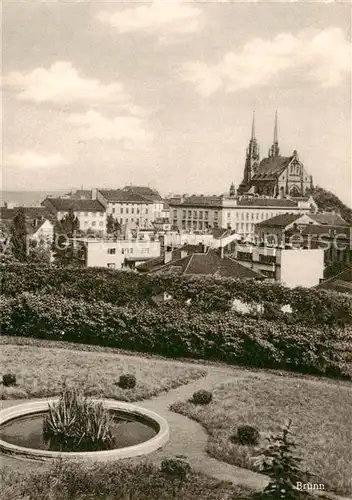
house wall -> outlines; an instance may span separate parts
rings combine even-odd
[[[160,256],[160,242],[156,242],[132,240],[118,240],[114,242],[101,240],[97,241],[86,241],[87,249],[86,263],[87,267],[111,267],[118,270],[122,268],[126,257],[127,258],[140,259],[141,261]]]
[[[134,223],[138,223],[140,227],[145,227],[149,225],[154,219],[154,211],[152,203],[122,202],[115,201],[113,202],[109,201],[107,207],[107,214],[110,215],[111,214],[121,224]]]
[[[48,220],[45,220],[45,221],[36,232],[32,234],[31,238],[35,239],[38,241],[43,240],[49,243],[53,241],[54,227],[52,223]]]
[[[80,230],[86,231],[86,230],[90,229],[90,230],[106,232],[106,228],[107,216],[106,212],[94,212],[74,211],[74,215],[78,218],[79,222]],[[66,215],[68,214],[68,211],[59,211],[56,215],[57,219],[60,220]]]

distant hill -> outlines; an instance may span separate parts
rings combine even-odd
[[[48,191],[1,191],[1,199],[2,203],[6,202],[10,203],[14,203],[19,206],[24,206],[39,205],[48,195],[55,196],[61,196],[70,191],[67,188],[66,190]]]
[[[318,186],[316,186],[311,192],[312,195],[317,204],[319,209],[327,211],[331,211],[333,210],[340,213],[341,215],[348,223],[352,225],[352,209],[346,205],[334,194],[332,192]]]

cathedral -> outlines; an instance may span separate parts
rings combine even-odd
[[[298,153],[295,149],[291,156],[281,156],[278,141],[278,133],[277,112],[275,117],[273,145],[269,148],[268,156],[260,160],[260,154],[255,132],[255,116],[253,112],[253,118],[251,136],[248,147],[246,151],[246,156],[243,179],[237,191],[238,195],[248,194],[281,198],[288,197],[299,197],[306,196],[313,185],[313,181],[312,176],[308,173],[303,164],[299,159]],[[234,190],[231,186],[232,194]]]

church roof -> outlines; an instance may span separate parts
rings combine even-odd
[[[260,163],[258,168],[256,172],[252,177],[252,181],[259,180],[274,180],[283,172],[293,159],[293,156],[287,157],[277,156],[272,157],[268,157],[263,159]]]

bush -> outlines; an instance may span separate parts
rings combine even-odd
[[[185,480],[191,472],[191,467],[188,462],[178,458],[167,458],[161,461],[161,472],[169,476],[174,479]]]
[[[2,378],[3,385],[7,387],[16,385],[16,376],[13,374],[9,373],[3,375]]]
[[[134,375],[130,374],[122,374],[119,378],[118,385],[123,389],[133,389],[136,385],[136,378]]]
[[[166,292],[172,296],[175,304],[181,303],[183,307],[187,299],[192,299],[190,308],[207,312],[231,310],[233,300],[237,299],[249,305],[266,304],[266,316],[271,319],[277,319],[297,324],[338,325],[352,325],[352,306],[350,295],[318,289],[286,288],[278,283],[261,283],[254,280],[235,280],[228,278],[219,278],[199,276],[155,275],[144,275],[115,271],[99,268],[59,268],[48,266],[28,264],[9,264],[0,266],[2,294],[13,297],[25,291],[32,292],[55,293],[68,298],[85,300],[89,302],[102,301],[120,306],[149,305],[155,295]],[[289,304],[292,309],[292,314],[283,314],[280,307]]]
[[[3,334],[10,335],[68,341],[151,353],[165,356],[199,358],[252,366],[287,369],[306,373],[351,378],[352,354],[351,329],[323,326],[317,328],[281,322],[240,316],[232,312],[203,312],[173,304],[165,304],[157,308],[147,307],[142,310],[138,305],[131,307],[118,307],[110,303],[102,302],[88,302],[78,299],[71,299],[51,294],[33,294],[25,292],[14,298],[0,297],[0,317]]]
[[[191,400],[192,403],[198,405],[206,405],[210,403],[212,399],[212,393],[208,391],[204,390],[199,390],[194,393]]]
[[[243,445],[258,445],[259,443],[260,436],[259,431],[255,427],[248,425],[242,425],[237,428],[237,432],[236,435],[231,438],[232,441],[235,441]]]

